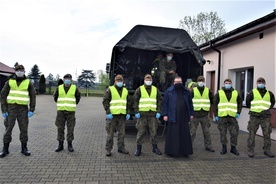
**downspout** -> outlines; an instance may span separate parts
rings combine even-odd
[[[220,88],[220,80],[221,66],[221,51],[214,47],[212,42],[210,42],[210,48],[217,52],[218,52],[218,75],[217,86],[217,90],[221,89]]]

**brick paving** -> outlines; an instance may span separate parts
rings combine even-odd
[[[230,153],[223,155],[219,153],[221,146],[219,140],[219,133],[214,123],[211,128],[211,134],[215,153],[208,152],[204,150],[203,137],[201,131],[201,127],[198,128],[197,135],[194,144],[194,154],[188,158],[171,158],[164,155],[160,156],[156,155],[151,152],[151,146],[148,140],[143,146],[141,157],[135,157],[134,152],[136,148],[135,137],[136,131],[133,126],[127,127],[126,141],[126,147],[130,152],[129,156],[117,152],[116,136],[114,140],[115,144],[111,157],[106,157],[104,148],[106,135],[105,128],[105,113],[101,104],[102,98],[98,97],[82,97],[76,113],[77,123],[75,130],[75,139],[73,143],[76,152],[71,153],[66,149],[58,153],[54,151],[58,143],[56,139],[56,129],[55,125],[56,107],[54,102],[52,96],[42,95],[38,95],[35,115],[30,119],[29,130],[29,138],[28,147],[31,152],[31,156],[27,157],[21,154],[19,136],[18,125],[14,126],[13,136],[13,140],[10,146],[10,154],[4,158],[0,158],[0,183],[5,184],[69,184],[67,183],[76,184],[80,183],[95,184],[156,184],[165,183],[178,184],[182,183],[189,184],[206,184],[261,183],[276,184],[276,158],[269,158],[263,154],[262,148],[263,144],[263,137],[256,136],[255,158],[251,158],[247,157],[246,144],[248,134],[244,132],[240,132],[237,148],[241,155],[237,156]],[[159,147],[162,152],[164,148],[165,136],[161,137],[163,127],[159,127],[158,133],[159,137]],[[1,150],[2,148],[2,138],[4,131],[4,125],[0,124]],[[273,140],[272,147],[273,153],[276,153],[276,144]],[[0,121],[4,122],[1,116]]]

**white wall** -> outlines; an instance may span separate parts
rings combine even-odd
[[[233,87],[235,87],[235,72],[231,72],[231,70],[239,69],[243,68],[254,67],[254,87],[256,87],[256,81],[258,77],[264,77],[266,80],[266,85],[267,89],[271,91],[276,95],[276,81],[275,83],[276,75],[276,58],[275,54],[276,50],[275,46],[276,44],[276,27],[274,27],[252,35],[246,37],[216,48],[221,51],[221,62],[220,87],[223,86],[224,79],[228,78],[232,79],[233,83]],[[212,61],[210,64],[206,63],[204,67],[204,74],[206,78],[206,85],[210,88],[210,72],[215,71],[216,75],[216,83],[218,80],[218,53],[214,50],[203,52],[204,59]],[[238,120],[240,125],[240,130],[247,131],[247,126],[249,118],[248,112],[249,108],[243,107],[240,119]],[[276,140],[276,130],[274,127],[271,136],[272,140]],[[263,33],[263,38],[259,40],[259,33]],[[256,134],[262,135],[261,127]],[[217,84],[215,84],[215,94],[217,90]]]

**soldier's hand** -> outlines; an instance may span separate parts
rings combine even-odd
[[[28,113],[28,117],[32,117],[34,114],[34,112],[29,111]]]
[[[111,114],[107,114],[106,118],[107,116],[107,119],[111,120],[113,117],[113,115]]]
[[[161,116],[161,114],[160,113],[156,113],[156,117],[158,120]]]
[[[240,114],[236,114],[236,115],[237,120],[240,116]]]
[[[8,112],[4,112],[6,113],[2,113],[3,118],[7,118],[8,116]]]
[[[138,120],[140,117],[140,113],[136,113],[135,116]]]
[[[130,118],[130,114],[127,114],[126,116],[126,120],[129,120]]]
[[[217,121],[218,123],[219,117],[216,116],[215,119],[216,123]]]

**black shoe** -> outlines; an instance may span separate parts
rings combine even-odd
[[[1,153],[0,154],[0,158],[2,158],[6,156],[8,153],[9,155],[9,143],[4,143],[3,149]]]
[[[223,146],[221,152],[219,153],[223,154],[227,153],[227,146],[225,145],[221,145]]]
[[[239,155],[239,152],[237,151],[235,146],[231,146],[231,148],[230,152],[236,155]]]
[[[74,147],[73,149],[72,142],[70,141],[68,141],[68,151],[70,152],[74,152]]]
[[[27,143],[22,143],[22,148],[21,153],[25,155],[26,156],[30,156],[31,154],[27,147]]]
[[[112,154],[110,150],[107,150],[106,152],[106,156],[111,156]]]
[[[55,150],[55,152],[59,152],[63,150],[64,149],[63,142],[64,141],[59,141],[59,145],[58,146]]]
[[[274,155],[271,151],[267,150],[269,151],[264,151],[264,154],[269,157],[273,158],[274,156]]]
[[[118,152],[121,153],[125,154],[129,154],[129,151],[124,148],[125,149],[118,149]]]
[[[161,151],[158,149],[157,144],[153,144],[153,146],[152,144],[153,148],[152,152],[158,155],[162,155]]]
[[[140,156],[142,147],[142,145],[137,145],[137,150],[135,152],[135,156]]]

